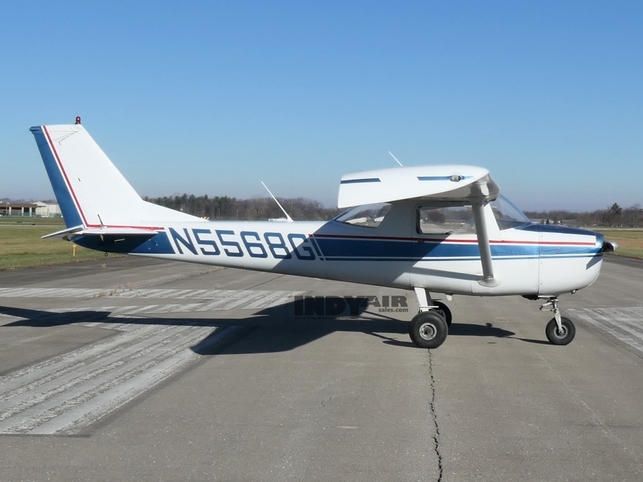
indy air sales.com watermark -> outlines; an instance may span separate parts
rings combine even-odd
[[[358,316],[368,310],[372,312],[383,313],[404,313],[409,311],[407,299],[406,295],[386,295],[374,296],[367,295],[363,296],[295,296],[294,303],[294,313],[296,317],[348,316]]]

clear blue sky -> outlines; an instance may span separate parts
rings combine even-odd
[[[246,197],[265,196],[261,179],[280,197],[303,196],[333,205],[342,173],[397,165],[388,154],[389,149],[406,165],[463,163],[488,167],[504,193],[523,209],[595,210],[617,202],[625,207],[643,202],[643,2],[637,1],[322,1],[89,1],[6,2],[0,20],[0,197],[35,199],[54,197],[29,129],[32,125],[70,123],[80,114],[84,125],[141,195],[155,196],[185,193]]]

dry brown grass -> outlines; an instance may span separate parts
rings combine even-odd
[[[643,230],[633,229],[624,230],[614,229],[602,229],[601,231],[608,240],[618,242],[618,248],[615,254],[621,256],[637,258],[643,258]]]

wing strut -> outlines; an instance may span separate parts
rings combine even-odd
[[[472,205],[475,225],[477,234],[478,243],[480,254],[483,273],[483,279],[479,281],[480,284],[486,286],[496,286],[500,283],[494,276],[489,237],[485,217],[483,202],[474,202]]]

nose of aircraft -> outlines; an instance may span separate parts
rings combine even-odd
[[[600,253],[610,253],[614,252],[618,248],[618,244],[614,241],[612,241],[605,239],[603,234],[598,232],[594,232],[596,239],[596,244],[601,246]]]
[[[618,244],[616,242],[608,240],[604,240],[603,243],[602,247],[601,252],[605,253],[609,253],[614,252],[618,248]]]

